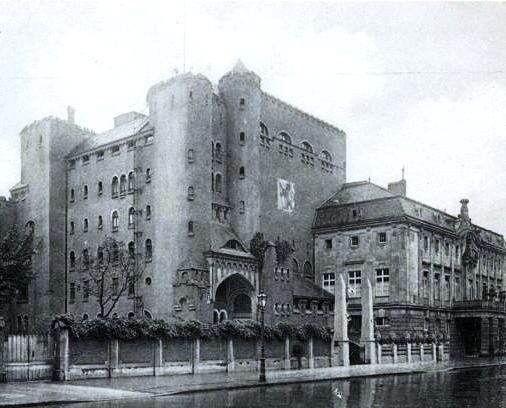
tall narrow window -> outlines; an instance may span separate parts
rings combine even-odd
[[[189,221],[188,224],[188,235],[192,236],[194,233],[194,223],[193,221]]]
[[[102,195],[103,191],[103,183],[100,181],[99,180],[97,187],[97,193],[99,196]]]
[[[331,272],[327,273],[323,273],[323,288],[331,292],[334,292],[335,282],[335,273]]]
[[[69,299],[71,302],[75,301],[75,293],[76,295],[75,287],[75,283],[70,283],[69,290]]]
[[[135,211],[133,207],[131,207],[129,208],[128,217],[128,227],[131,228],[135,225],[134,224]]]
[[[121,194],[125,194],[126,193],[127,183],[127,179],[126,175],[122,174],[120,180],[120,192]]]
[[[194,151],[193,149],[189,149],[187,153],[187,159],[188,163],[193,163],[194,161]]]
[[[244,214],[245,212],[245,202],[241,200],[239,203],[239,212],[240,214]]]
[[[119,263],[120,254],[119,252],[119,248],[117,243],[115,243],[113,244],[112,253],[112,262],[115,263]]]
[[[245,169],[242,165],[239,169],[239,175],[240,179],[244,179],[245,177]]]
[[[376,270],[376,296],[389,296],[389,269],[387,268],[381,268]]]
[[[211,189],[214,193],[215,189],[215,180],[214,173],[211,173]]]
[[[222,178],[221,174],[217,173],[215,177],[215,191],[221,193],[222,191]]]
[[[134,191],[135,183],[135,175],[133,171],[130,171],[128,175],[128,190],[129,192],[133,192]]]
[[[152,260],[153,248],[151,239],[147,239],[145,242],[145,261],[148,262]]]
[[[146,170],[146,176],[145,174],[146,179],[146,183],[152,182],[151,181],[152,175],[151,170],[152,169],[148,168]]]
[[[83,302],[87,302],[89,300],[90,288],[90,284],[89,280],[85,280],[84,282],[83,280]]]
[[[215,150],[214,148],[216,158],[219,159],[221,158],[221,153],[222,155],[221,148],[221,144],[222,143],[218,142],[215,145]]]
[[[83,228],[83,232],[88,232],[89,222],[87,218],[84,219]]]
[[[88,197],[88,185],[84,185],[83,188],[83,199],[87,199]]]
[[[98,247],[97,252],[97,259],[99,263],[103,263],[104,259],[104,251],[102,247]]]
[[[69,234],[72,234],[70,235],[74,234],[75,226],[74,228],[74,223],[75,222],[71,221],[69,226],[70,228]]]
[[[70,266],[69,264],[70,269],[75,269],[75,260],[76,260],[75,256],[75,252],[73,251],[71,251],[69,255],[69,260]]]
[[[145,213],[146,220],[150,220],[151,218],[151,207],[152,206],[148,205],[146,207],[146,215]]]
[[[98,229],[102,229],[103,227],[103,219],[101,215],[99,215],[98,218],[97,225]]]
[[[116,176],[114,176],[112,180],[112,196],[115,197],[118,195],[119,181],[118,177]]]
[[[188,189],[188,197],[187,195],[188,200],[193,201],[194,199],[194,190],[193,186],[189,186]]]
[[[445,301],[449,301],[450,299],[450,276],[446,275],[445,277],[444,286],[444,299]]]
[[[422,286],[423,293],[422,294],[423,298],[428,299],[429,297],[429,272],[427,271],[423,271]]]
[[[119,226],[119,216],[118,211],[114,211],[112,214],[112,229],[113,231],[117,231]]]
[[[240,144],[244,145],[245,143],[245,132],[240,132],[239,137]]]
[[[133,241],[130,241],[128,244],[128,253],[130,258],[133,259],[135,258],[135,245]]]
[[[441,292],[440,291],[441,287],[440,276],[439,274],[435,274],[434,277],[434,300],[440,300],[440,296]]]
[[[89,252],[88,249],[84,249],[82,253],[82,259],[83,267],[84,269],[88,269],[90,264]]]
[[[75,191],[76,190],[72,189],[70,191],[70,202],[74,202],[75,200]]]
[[[350,298],[353,297],[360,297],[361,293],[360,291],[361,289],[361,272],[360,270],[357,270],[353,271],[349,271],[348,274],[348,295]]]

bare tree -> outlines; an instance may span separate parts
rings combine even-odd
[[[81,261],[82,275],[82,288],[84,297],[94,296],[100,308],[100,316],[106,318],[110,316],[120,299],[126,295],[134,295],[136,284],[142,276],[144,268],[140,266],[142,262],[140,253],[137,253],[132,241],[127,248],[123,242],[118,242],[113,238],[107,237],[99,247],[96,254],[91,254],[87,248],[83,252]]]

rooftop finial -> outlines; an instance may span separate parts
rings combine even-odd
[[[401,180],[404,180],[405,178],[405,167],[403,164],[402,171],[402,176]]]

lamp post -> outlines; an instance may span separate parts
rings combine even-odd
[[[267,296],[262,290],[257,296],[258,305],[260,309],[261,327],[261,346],[260,367],[259,382],[266,382],[265,365],[265,348],[264,329],[265,323],[264,312],[267,300]]]

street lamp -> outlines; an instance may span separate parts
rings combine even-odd
[[[265,321],[264,316],[264,312],[267,301],[267,296],[262,290],[257,296],[257,300],[261,315],[261,346],[260,367],[259,382],[266,382],[265,367],[265,348],[264,329],[264,325]]]

